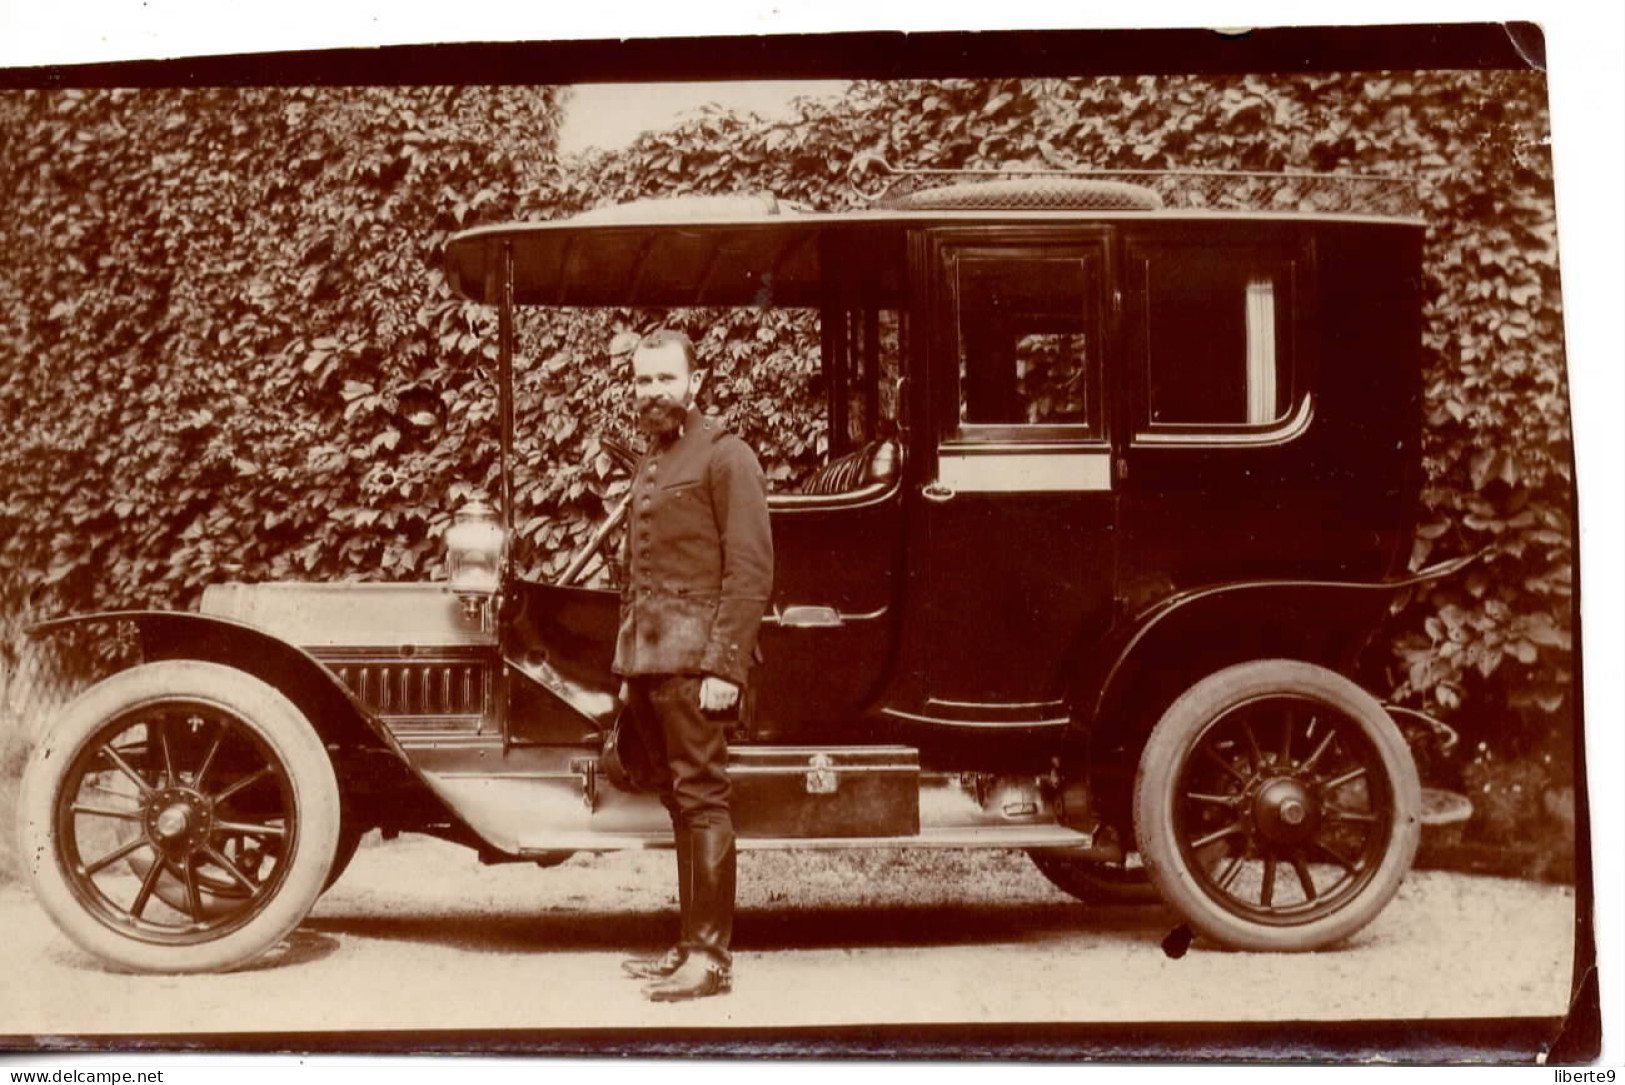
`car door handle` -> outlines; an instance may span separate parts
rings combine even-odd
[[[927,500],[937,503],[943,503],[953,500],[957,491],[938,480],[929,483],[922,487],[921,493]]]
[[[779,623],[782,627],[797,628],[836,628],[845,624],[839,612],[833,608],[821,606],[792,606],[784,609],[779,616]]]

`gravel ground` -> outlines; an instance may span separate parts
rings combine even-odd
[[[1414,872],[1383,915],[1338,950],[1304,955],[1235,953],[1198,946],[1176,960],[1160,948],[1177,919],[1163,907],[1088,907],[1052,888],[1021,853],[901,851],[741,854],[734,995],[687,1005],[651,1005],[617,969],[623,951],[662,948],[675,931],[671,853],[581,854],[548,871],[521,864],[482,868],[471,852],[432,840],[411,837],[362,849],[350,870],[283,946],[251,970],[219,976],[128,976],[107,971],[64,939],[22,889],[0,890],[0,969],[12,980],[0,987],[0,1033],[15,1036],[279,1031],[835,1025],[953,1021],[966,1022],[1409,1019],[1560,1014],[1566,1003],[1572,966],[1574,898],[1568,887],[1429,871]]]

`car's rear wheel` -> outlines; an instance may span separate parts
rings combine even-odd
[[[1172,705],[1158,722],[1142,755],[1135,793],[1136,834],[1151,882],[1200,935],[1235,949],[1301,951],[1323,948],[1366,926],[1390,901],[1413,860],[1420,833],[1420,787],[1409,751],[1397,727],[1377,702],[1352,682],[1323,667],[1290,660],[1262,660],[1227,668],[1198,682]]]
[[[302,920],[326,884],[340,836],[339,794],[331,763],[316,732],[288,698],[258,679],[224,666],[196,661],[166,661],[133,668],[100,683],[72,703],[37,748],[25,772],[20,805],[24,853],[37,898],[65,933],[83,948],[119,968],[156,972],[218,971],[243,966],[274,946]]]

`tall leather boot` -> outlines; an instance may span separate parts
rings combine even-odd
[[[690,868],[691,883],[689,903],[684,915],[683,946],[688,951],[680,967],[668,977],[645,988],[645,995],[656,1002],[689,1000],[725,993],[731,989],[731,944],[736,886],[736,844],[731,826],[690,830],[691,863]]]
[[[622,970],[630,977],[640,979],[663,979],[676,972],[688,954],[683,940],[688,929],[692,880],[691,872],[692,854],[691,838],[687,831],[678,828],[673,832],[677,861],[677,876],[681,931],[679,942],[658,956],[630,958],[622,962]]]

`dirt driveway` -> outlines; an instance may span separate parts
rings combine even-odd
[[[1160,947],[1176,920],[1163,907],[1086,907],[1052,888],[1019,852],[744,853],[741,860],[735,992],[727,997],[686,1005],[649,1005],[616,966],[623,951],[660,948],[673,933],[671,853],[582,854],[548,871],[524,865],[481,867],[470,851],[414,836],[368,848],[283,947],[253,970],[218,976],[128,976],[105,971],[61,936],[22,889],[0,890],[0,1034],[22,1036],[290,1031],[816,1026],[929,1022],[1078,1022],[1543,1016],[1562,1012],[1570,985],[1575,900],[1569,888],[1434,872],[1415,872],[1380,918],[1338,951],[1304,955],[1235,954],[1198,945],[1175,960]]]

